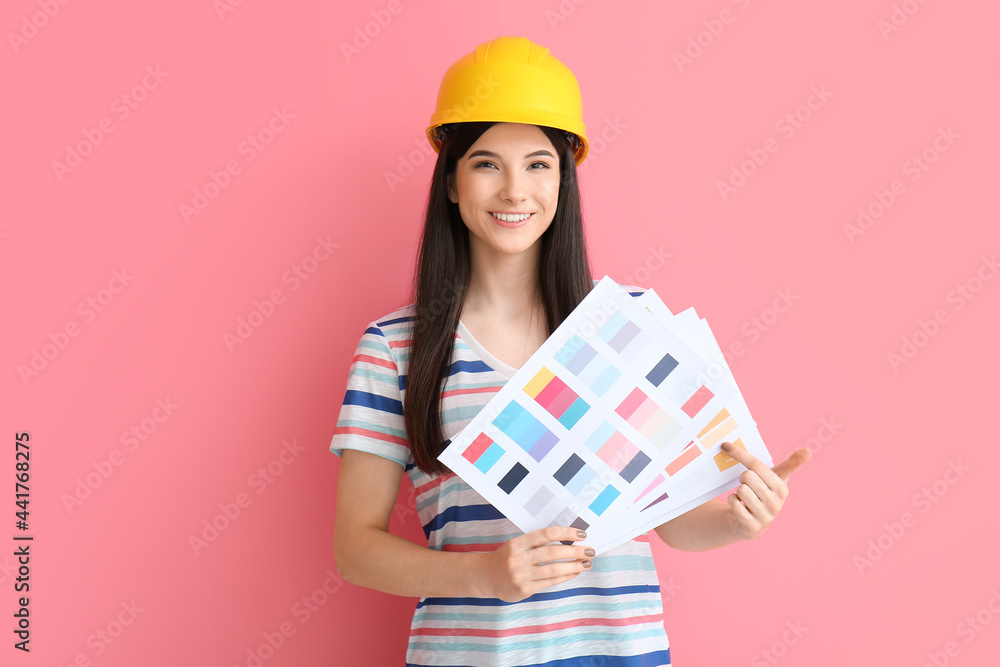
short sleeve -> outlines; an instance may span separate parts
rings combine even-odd
[[[637,298],[647,291],[649,289],[644,287],[632,285],[623,284],[620,286],[632,295],[632,296]]]
[[[618,283],[620,287],[621,287],[631,294],[632,296],[637,298],[647,291],[649,289],[644,287],[622,283]],[[595,288],[600,281],[593,278],[593,284]]]
[[[344,399],[329,450],[341,457],[345,448],[368,452],[394,461],[405,467],[411,459],[406,436],[398,366],[385,335],[375,322],[371,322],[359,341],[350,367]]]

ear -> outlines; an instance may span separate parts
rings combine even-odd
[[[458,200],[457,191],[455,187],[455,180],[454,173],[448,175],[447,180],[447,189],[449,200],[453,203],[457,204]]]

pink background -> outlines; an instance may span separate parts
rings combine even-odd
[[[221,15],[210,0],[160,3],[11,0],[3,6],[4,212],[0,226],[3,332],[0,384],[4,438],[0,580],[4,664],[179,665],[271,665],[401,665],[414,601],[342,584],[330,577],[338,458],[328,451],[354,347],[367,322],[405,303],[432,163],[423,133],[445,68],[480,42],[503,34],[524,35],[548,47],[579,76],[592,149],[580,175],[595,276],[653,287],[674,311],[695,305],[724,347],[743,344],[730,365],[775,460],[809,445],[814,459],[790,481],[792,493],[775,525],[761,539],[707,553],[677,553],[653,538],[674,665],[985,665],[1000,652],[1000,575],[996,571],[995,435],[986,428],[995,414],[999,283],[989,262],[1000,248],[997,209],[999,8],[991,3],[716,1],[708,3],[512,2],[242,2]],[[19,431],[30,431],[31,653],[13,650],[14,556],[13,441]],[[410,489],[405,486],[392,530],[420,542]],[[231,162],[235,171],[188,222],[180,211]],[[100,127],[113,127],[69,173],[52,167]],[[271,124],[275,108],[291,115],[255,156],[242,143]],[[227,342],[258,301],[268,314],[241,343]],[[891,196],[893,203],[851,240],[844,228]],[[741,168],[749,175],[725,198],[717,187]],[[197,549],[190,542],[214,521],[223,528]],[[772,310],[780,291],[793,295],[790,307]],[[341,45],[356,39],[364,47],[346,58]]]

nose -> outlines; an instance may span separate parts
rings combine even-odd
[[[502,187],[499,196],[506,201],[516,202],[523,201],[526,197],[526,176],[517,169],[507,170],[504,177]]]

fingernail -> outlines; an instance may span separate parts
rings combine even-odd
[[[590,568],[592,565],[592,561],[588,560],[587,560],[583,562],[583,567],[586,568]]]
[[[590,557],[595,557],[596,555],[596,551],[592,548],[586,548],[584,554],[585,552],[585,556]]]
[[[587,536],[586,532],[582,530],[578,530],[577,534],[579,539],[585,539]]]
[[[732,444],[728,442],[724,442],[721,446],[722,450],[726,451],[730,451],[731,450],[733,446]]]

